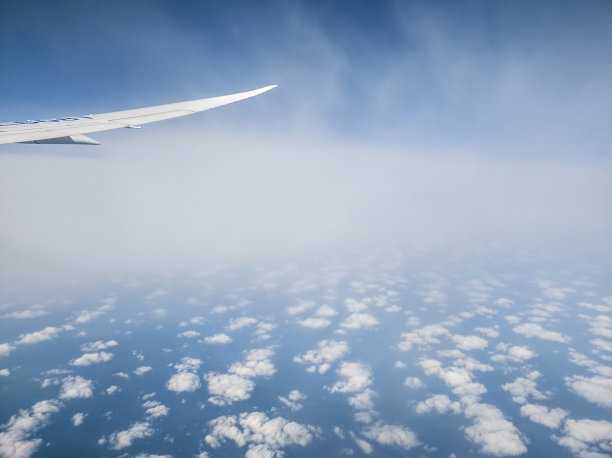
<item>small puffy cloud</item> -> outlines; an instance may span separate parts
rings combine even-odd
[[[315,306],[314,302],[310,300],[299,300],[297,304],[293,306],[288,307],[286,310],[288,314],[293,315],[301,314]]]
[[[33,433],[47,424],[52,414],[57,413],[62,406],[62,404],[55,400],[46,400],[35,403],[30,409],[24,410],[20,410],[18,415],[12,415],[8,422],[0,427],[0,456],[14,458],[28,458],[34,454],[42,442],[42,439],[30,439]]]
[[[113,354],[101,351],[101,352],[90,353],[86,353],[81,356],[80,357],[70,361],[70,364],[76,366],[88,366],[92,364],[100,363],[109,361],[113,358]]]
[[[245,455],[247,458],[284,456],[282,448],[298,445],[304,447],[310,444],[315,436],[321,433],[321,429],[310,425],[305,425],[289,421],[282,417],[268,418],[264,413],[258,412],[242,413],[238,416],[223,416],[209,421],[210,433],[205,437],[205,441],[213,448],[218,448],[227,440],[233,441],[239,447],[247,446],[247,451]]]
[[[575,393],[591,402],[603,407],[612,407],[612,378],[603,377],[598,375],[592,377],[588,377],[576,375],[577,376],[566,377],[565,382]]]
[[[7,343],[4,343],[0,344],[0,356],[7,356],[11,351],[15,349],[15,347]]]
[[[378,423],[369,427],[363,431],[363,435],[367,438],[375,441],[382,445],[399,447],[405,450],[408,450],[417,446],[421,444],[420,443],[415,433],[411,430],[409,428],[398,425],[391,425]]]
[[[350,393],[362,391],[368,387],[373,383],[371,370],[361,363],[353,362],[343,362],[338,370],[338,374],[342,377],[342,380],[333,385],[330,389],[331,393],[335,392]]]
[[[527,347],[523,346],[511,346],[508,351],[508,358],[514,361],[518,362],[522,362],[535,357],[537,355]]]
[[[117,376],[122,378],[127,379],[129,378],[129,374],[128,374],[124,372],[116,372],[118,373],[114,373],[113,376]],[[138,374],[136,375],[141,375],[139,374]],[[149,370],[151,369],[150,367]]]
[[[322,305],[324,306],[319,307],[315,313],[316,316],[321,317],[330,317],[334,316],[338,314],[338,312],[331,307],[327,305]]]
[[[487,454],[498,456],[511,456],[520,455],[527,452],[527,448],[522,439],[520,433],[512,423],[505,419],[501,411],[496,407],[489,404],[475,403],[466,405],[465,414],[467,418],[474,418],[474,424],[465,428],[466,436],[473,442],[481,445],[481,452]]]
[[[239,401],[249,399],[252,391],[255,385],[253,381],[235,374],[228,374],[208,373],[205,378],[208,382],[208,392],[212,395],[209,399],[210,402],[217,405],[227,405]]]
[[[83,423],[86,416],[86,414],[82,413],[78,412],[80,413],[75,413],[72,417],[73,426],[75,427],[79,426]]]
[[[355,313],[348,316],[339,326],[349,329],[358,329],[371,327],[381,324],[374,316],[366,313]]]
[[[538,390],[536,382],[531,378],[519,377],[514,382],[506,383],[501,386],[502,389],[510,393],[514,402],[523,404],[527,403],[527,398],[530,396],[537,400],[547,399],[547,396]]]
[[[166,385],[167,389],[171,391],[178,392],[192,392],[196,390],[201,387],[200,379],[197,375],[190,372],[180,372],[173,375],[168,381]]]
[[[19,340],[15,343],[20,344],[33,344],[38,343],[44,341],[50,340],[58,336],[62,329],[57,327],[47,327],[43,329],[43,330],[23,335],[21,335]]]
[[[368,442],[353,435],[353,439],[358,447],[360,448],[363,454],[370,454],[373,452],[373,448],[371,444]]]
[[[317,349],[307,351],[305,354],[293,357],[293,361],[302,364],[308,364],[309,366],[308,370],[312,372],[316,370],[320,373],[326,372],[329,368],[331,363],[341,358],[348,353],[350,349],[346,341],[323,340],[318,342]]]
[[[347,298],[344,302],[345,306],[350,313],[354,313],[359,312],[367,308],[367,305],[363,303],[351,298]]]
[[[612,342],[599,338],[589,341],[596,347],[600,350],[607,352],[612,352]]]
[[[271,349],[253,349],[248,352],[245,358],[244,362],[233,363],[229,368],[229,372],[244,377],[264,376],[268,377],[274,374],[276,370],[270,358],[275,354]]]
[[[155,431],[148,422],[136,422],[131,427],[126,430],[112,433],[108,438],[108,442],[111,448],[115,450],[120,450],[131,446],[134,440],[147,438],[153,436]]]
[[[204,342],[207,344],[226,344],[232,342],[232,339],[226,334],[220,333],[222,334],[217,334],[210,336],[204,338]]]
[[[93,311],[84,311],[80,312],[76,319],[74,321],[75,324],[82,324],[90,321],[100,316],[104,315],[104,311],[100,310],[97,310]]]
[[[444,327],[440,325],[429,325],[411,332],[401,334],[402,341],[398,344],[398,348],[402,351],[410,351],[414,345],[424,347],[435,343],[439,343],[438,336],[444,335],[448,335],[449,331]]]
[[[574,453],[586,457],[592,456],[593,457],[606,456],[610,451],[610,443],[612,440],[612,422],[601,420],[600,421],[587,419],[576,420],[570,419],[565,422],[563,430],[564,436],[556,439],[559,444],[570,449]],[[597,451],[592,448],[599,447],[603,454],[596,455]]]
[[[421,414],[430,412],[434,410],[441,414],[451,411],[455,414],[461,413],[461,407],[459,402],[451,402],[447,395],[435,395],[421,402],[416,405],[416,412]]]
[[[475,335],[467,336],[455,335],[451,338],[457,343],[457,347],[465,351],[474,350],[480,350],[486,348],[488,344],[487,340]]]
[[[229,324],[226,329],[230,332],[252,325],[257,323],[257,319],[250,317],[241,317],[230,320]]]
[[[521,415],[527,417],[532,421],[543,425],[549,428],[554,429],[558,428],[569,412],[559,408],[549,409],[545,406],[536,404],[525,404],[520,408]]]
[[[419,294],[423,297],[423,302],[428,304],[433,303],[440,305],[442,305],[446,302],[447,298],[445,293],[438,289],[430,289],[426,291]]]
[[[525,346],[513,346],[507,349],[507,354],[497,354],[490,358],[494,361],[502,361],[509,360],[520,363],[533,358],[537,356],[532,350]]]
[[[408,387],[413,389],[417,389],[422,387],[425,385],[424,384],[419,378],[415,377],[407,377],[404,382],[404,385]]]
[[[191,324],[201,325],[205,323],[205,321],[204,317],[198,316],[194,316],[196,317],[193,317],[189,320]]]
[[[10,374],[10,370],[6,368],[4,368],[0,370],[0,376],[9,376]]]
[[[146,409],[145,414],[148,418],[157,418],[168,415],[169,408],[157,401],[149,400],[143,403],[143,407]]]
[[[512,324],[516,324],[520,322],[521,320],[518,316],[512,315],[508,315],[504,317],[507,322],[512,325]]]
[[[558,332],[554,331],[545,330],[542,326],[536,323],[528,322],[529,323],[524,323],[514,327],[513,331],[519,334],[521,334],[527,337],[536,337],[543,340],[547,340],[565,343],[569,342],[569,338],[565,336]]]
[[[104,341],[100,340],[98,341],[92,342],[81,345],[81,350],[85,352],[91,352],[104,350],[118,345],[117,341],[113,340]]]
[[[115,385],[111,385],[105,390],[107,394],[107,395],[111,395],[116,392],[121,390],[120,389],[119,387]]]
[[[93,396],[93,382],[80,376],[67,376],[62,381],[62,386],[60,394],[60,398],[64,399],[81,398],[89,398]]]
[[[133,371],[137,376],[141,376],[148,372],[152,370],[152,367],[150,366],[140,366]]]
[[[190,338],[194,338],[200,336],[200,333],[196,331],[190,330],[179,333],[177,336],[179,337]]]
[[[43,310],[38,309],[36,310],[31,310],[15,311],[7,314],[3,316],[4,318],[23,319],[28,319],[43,316],[47,314],[47,312]]]
[[[499,333],[496,329],[490,328],[481,327],[477,327],[476,329],[475,327],[475,331],[483,334],[490,338],[495,338],[499,337]]]
[[[306,395],[297,390],[292,390],[287,397],[279,396],[278,399],[284,404],[294,411],[300,410],[304,406],[298,402],[307,398]]]
[[[166,309],[162,308],[158,308],[154,310],[153,309],[152,315],[157,318],[163,318],[167,316],[168,312]]]
[[[371,411],[374,407],[374,398],[378,395],[372,390],[368,388],[352,396],[348,399],[349,404],[354,408],[358,410],[369,410]],[[371,420],[366,421],[370,422]]]
[[[321,328],[329,326],[331,323],[329,320],[324,318],[311,317],[302,320],[298,320],[298,324],[299,324],[304,327],[311,328]]]
[[[181,362],[173,365],[174,368],[179,372],[190,372],[197,371],[202,363],[201,359],[188,357],[182,357]]]

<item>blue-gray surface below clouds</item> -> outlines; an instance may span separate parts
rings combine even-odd
[[[265,265],[153,278],[119,278],[84,288],[74,285],[60,295],[2,304],[2,429],[0,433],[0,456],[12,457],[73,455],[88,456],[237,456],[339,456],[344,455],[405,456],[406,452],[432,456],[551,456],[604,456],[610,451],[612,394],[612,299],[609,287],[610,263],[600,258],[582,259],[500,248],[439,254],[422,249],[382,254],[304,260],[290,264]]]

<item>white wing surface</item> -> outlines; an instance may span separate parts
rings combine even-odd
[[[187,115],[232,103],[258,95],[277,87],[275,84],[255,90],[222,96],[121,111],[83,116],[68,117],[45,120],[31,120],[19,122],[10,122],[0,123],[0,144],[20,142],[20,143],[83,144],[100,144],[83,134],[126,127],[131,128],[138,128],[144,124]]]

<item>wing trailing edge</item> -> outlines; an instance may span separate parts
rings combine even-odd
[[[228,95],[127,110],[98,114],[50,119],[46,120],[31,120],[20,122],[12,122],[0,123],[0,144],[15,143],[60,144],[84,144],[91,145],[99,143],[83,134],[121,128],[139,128],[140,125],[188,115],[229,104],[259,95],[277,87],[277,85],[271,85],[254,90]]]

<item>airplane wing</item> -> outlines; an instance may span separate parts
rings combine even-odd
[[[81,116],[68,117],[44,120],[34,120],[0,123],[0,144],[13,143],[64,144],[100,144],[83,134],[119,128],[138,128],[144,124],[187,115],[232,103],[258,95],[277,87],[275,84],[255,90],[222,96],[121,111]]]

